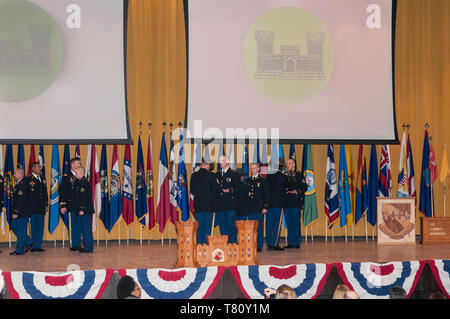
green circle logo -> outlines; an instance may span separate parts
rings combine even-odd
[[[316,17],[304,10],[293,7],[280,7],[266,12],[254,22],[247,34],[244,46],[244,59],[245,69],[249,79],[259,92],[272,101],[284,104],[299,104],[311,99],[324,89],[332,75],[334,64],[334,54],[331,38],[324,24]]]
[[[60,72],[63,62],[63,41],[57,25],[50,15],[37,5],[26,0],[0,0],[0,101],[9,103],[26,101],[40,95],[53,84]]]

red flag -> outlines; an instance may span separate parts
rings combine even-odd
[[[170,218],[171,214],[169,187],[169,179],[167,153],[166,145],[165,140],[165,132],[163,132],[161,143],[159,164],[158,181],[158,191],[156,211],[156,221],[159,225],[159,230],[161,234],[162,234],[167,223]]]
[[[130,146],[128,143],[125,147],[124,159],[123,176],[123,180],[122,203],[122,215],[123,219],[128,226],[133,222],[134,218],[133,201],[132,174],[131,165],[131,155]]]
[[[97,223],[97,218],[100,213],[101,209],[101,184],[99,166],[97,159],[96,145],[94,143],[91,147],[90,159],[89,176],[89,183],[91,187],[91,193],[92,199],[94,206],[94,212],[95,212],[92,216],[92,229],[96,231]]]
[[[147,215],[149,219],[148,221],[149,231],[155,226],[154,205],[154,200],[153,181],[152,158],[152,148],[151,133],[149,132],[148,148],[147,157],[146,183],[146,188],[147,205],[149,213]]]
[[[77,143],[75,151],[75,158],[81,159],[80,147]]]
[[[437,166],[435,159],[435,156],[433,148],[431,142],[431,137],[429,146],[430,150],[429,159],[430,179],[430,183],[433,184],[436,179],[438,175]]]
[[[34,147],[34,146],[32,143],[30,146],[30,154],[28,166],[27,175],[31,175],[31,164],[34,162],[36,162]]]

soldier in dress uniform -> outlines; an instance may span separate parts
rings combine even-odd
[[[195,217],[198,223],[197,236],[197,244],[207,244],[207,236],[210,235],[212,227],[213,215],[216,209],[217,201],[217,196],[218,186],[215,178],[214,173],[210,172],[209,169],[210,165],[203,159],[199,169],[191,175],[190,184],[190,191],[194,198],[193,202],[194,206]]]
[[[80,231],[83,241],[84,248],[80,247],[79,252],[92,253],[93,251],[93,240],[92,227],[91,216],[94,212],[94,207],[92,199],[91,188],[88,180],[85,176],[85,169],[81,166],[75,169],[76,182],[75,183],[74,206],[74,211],[78,216]]]
[[[285,250],[279,246],[280,231],[281,223],[281,217],[282,209],[284,205],[284,187],[285,177],[282,171],[284,167],[284,162],[279,162],[278,169],[267,174],[266,180],[268,185],[269,191],[269,206],[268,211],[266,215],[266,236],[267,250]]]
[[[45,215],[48,210],[48,197],[47,186],[44,178],[41,176],[42,168],[40,162],[33,162],[31,165],[32,174],[24,179],[28,189],[28,195],[27,212],[30,216],[31,234],[32,243],[31,252],[39,251],[40,252],[45,250],[41,248],[44,229],[44,225]]]
[[[285,196],[285,202],[283,210],[285,215],[288,235],[287,234],[288,245],[284,248],[300,248],[301,236],[301,227],[300,225],[301,211],[303,204],[304,194],[307,189],[307,185],[303,173],[295,170],[295,162],[292,158],[286,161],[286,168],[284,188]]]
[[[237,168],[236,171],[240,179],[240,186],[237,191],[236,194],[236,220],[248,220],[249,211],[249,207],[248,186],[245,182],[245,176],[244,172],[242,168]]]
[[[248,188],[248,202],[249,220],[254,220],[258,221],[257,234],[257,250],[259,253],[262,249],[264,241],[264,216],[267,212],[269,207],[268,201],[269,197],[269,190],[265,178],[259,175],[260,169],[260,165],[253,162],[250,167],[251,176],[247,178],[245,182]]]
[[[11,222],[11,229],[16,236],[17,237],[16,248],[10,255],[22,255],[30,249],[32,242],[31,238],[27,235],[27,228],[28,220],[29,216],[27,212],[27,206],[28,194],[27,185],[24,181],[24,172],[23,168],[17,168],[14,172],[14,178],[16,182],[14,189],[12,201]]]
[[[216,216],[217,225],[219,225],[221,234],[228,236],[228,243],[237,243],[237,233],[235,225],[236,207],[236,193],[240,185],[239,177],[237,173],[230,168],[229,162],[226,156],[222,155],[219,159],[221,169],[216,172],[216,181],[219,187],[218,194],[218,202]]]
[[[71,227],[70,231],[71,241],[71,251],[79,251],[81,246],[81,236],[80,225],[78,215],[75,211],[76,208],[74,199],[75,191],[76,180],[75,171],[78,167],[81,167],[81,160],[78,158],[74,158],[70,160],[70,166],[71,170],[68,174],[63,176],[60,187],[59,191],[60,199],[60,211],[63,215],[69,212],[70,216],[70,221]]]

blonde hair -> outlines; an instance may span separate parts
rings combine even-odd
[[[340,284],[336,287],[336,288],[333,295],[333,299],[344,299],[344,296],[346,292],[350,291],[350,290],[346,285]]]
[[[289,286],[285,284],[284,284],[280,286],[279,286],[275,294],[275,299],[297,299],[297,296],[294,290]]]

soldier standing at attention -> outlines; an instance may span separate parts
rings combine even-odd
[[[209,171],[210,164],[203,159],[199,170],[195,172],[191,175],[190,186],[190,191],[194,197],[194,206],[195,218],[198,222],[197,237],[197,244],[207,244],[207,236],[211,233],[213,217],[213,214],[216,209],[217,192],[218,188],[214,174]]]
[[[82,236],[84,247],[79,249],[79,252],[92,253],[93,251],[93,238],[92,229],[91,216],[94,212],[94,208],[92,199],[91,188],[88,180],[85,176],[84,168],[80,166],[75,171],[76,180],[75,184],[74,205],[74,211],[78,216],[81,236]]]
[[[22,255],[27,252],[30,248],[32,243],[31,239],[27,233],[27,225],[29,216],[26,211],[28,198],[27,197],[27,185],[24,181],[24,170],[21,168],[17,168],[14,172],[14,177],[16,184],[14,189],[12,201],[11,224],[11,228],[13,232],[17,237],[16,248],[10,255]]]
[[[228,243],[237,243],[237,233],[235,225],[236,207],[236,193],[240,185],[239,177],[237,173],[230,168],[229,162],[226,156],[222,155],[219,159],[221,169],[216,172],[216,179],[218,186],[218,205],[216,213],[216,219],[218,226],[219,224],[221,235],[228,235]]]
[[[74,200],[75,190],[75,184],[76,180],[75,171],[77,168],[81,167],[81,160],[77,158],[70,159],[70,165],[71,171],[68,175],[64,175],[62,179],[59,192],[60,194],[60,211],[63,215],[69,212],[71,227],[70,231],[71,241],[71,251],[79,251],[81,246],[81,234],[78,215],[75,211],[75,204]]]
[[[295,162],[292,158],[286,161],[286,168],[284,188],[285,194],[285,202],[283,210],[286,218],[288,237],[287,235],[288,245],[284,248],[300,248],[301,236],[301,227],[300,225],[301,211],[303,204],[304,193],[307,189],[307,185],[303,173],[295,170]]]
[[[269,206],[268,202],[269,194],[269,190],[265,179],[259,175],[260,168],[259,164],[254,163],[250,165],[251,176],[247,178],[245,182],[248,187],[248,202],[249,220],[255,220],[258,222],[257,233],[257,251],[261,252],[263,246],[264,240],[264,217],[268,210]]]
[[[269,188],[269,206],[268,211],[266,215],[266,236],[267,250],[284,250],[284,248],[279,247],[279,242],[281,222],[281,217],[282,209],[284,205],[284,187],[285,177],[281,170],[283,169],[284,163],[279,162],[279,169],[278,169],[267,174],[266,180]]]
[[[24,179],[25,183],[28,187],[28,195],[27,212],[30,216],[31,234],[32,243],[31,252],[42,252],[45,250],[41,248],[44,229],[44,223],[45,215],[48,210],[48,197],[47,186],[45,180],[41,175],[42,168],[40,162],[33,162],[31,165],[32,174]]]

